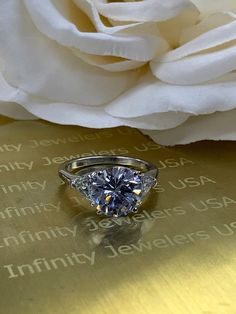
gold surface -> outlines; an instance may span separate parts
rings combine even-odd
[[[224,142],[204,142],[172,148],[166,148],[155,144],[137,131],[125,127],[105,130],[94,130],[76,127],[54,125],[40,121],[26,122],[12,122],[8,119],[2,119],[0,129],[0,170],[1,174],[0,191],[1,202],[0,211],[0,268],[1,276],[0,305],[1,313],[8,314],[12,313],[23,314],[39,313],[54,314],[74,313],[89,314],[111,313],[122,314],[128,313],[221,314],[236,314],[236,170],[236,143]],[[98,218],[93,211],[87,211],[77,192],[64,188],[57,176],[57,169],[60,163],[71,156],[108,153],[129,155],[144,158],[157,164],[160,168],[160,184],[138,214],[126,219],[118,219]]]

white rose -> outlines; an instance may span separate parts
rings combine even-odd
[[[0,113],[20,119],[32,119],[37,117],[61,124],[79,125],[98,128],[125,125],[139,128],[159,142],[169,145],[194,141],[202,139],[236,139],[236,0],[146,0],[140,1],[74,0],[1,0],[0,7]]]

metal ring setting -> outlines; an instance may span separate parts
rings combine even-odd
[[[157,167],[153,164],[144,160],[126,156],[108,156],[95,156],[72,159],[62,164],[59,168],[59,176],[68,184],[72,187],[80,191],[90,202],[92,206],[96,207],[97,213],[101,215],[118,217],[127,215],[131,213],[137,212],[138,208],[153,186],[157,183],[158,171]]]

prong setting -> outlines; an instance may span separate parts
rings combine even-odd
[[[127,156],[107,155],[96,155],[87,157],[75,158],[64,162],[59,168],[59,176],[69,185],[82,193],[92,206],[96,208],[98,213],[110,217],[116,217],[125,216],[136,211],[151,188],[157,184],[158,170],[156,166],[150,162],[140,159]]]
[[[90,202],[91,206],[96,207],[98,215],[102,214],[109,217],[115,217],[126,216],[130,213],[138,213],[138,207],[142,204],[142,200],[153,184],[153,179],[148,176],[143,175],[140,171],[126,167],[119,166],[115,166],[92,172],[85,175],[80,179],[80,183],[76,182],[75,186],[81,191]]]

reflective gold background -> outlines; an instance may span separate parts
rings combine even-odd
[[[172,148],[166,148],[155,144],[137,131],[125,127],[105,130],[93,130],[84,128],[55,125],[39,121],[13,122],[9,119],[1,118],[0,135],[0,172],[1,176],[0,189],[0,240],[1,278],[0,303],[1,313],[49,313],[80,313],[85,314],[94,313],[146,313],[207,314],[236,313],[236,170],[236,143],[224,142],[204,142]],[[126,219],[104,219],[87,209],[85,203],[76,192],[64,188],[57,176],[57,168],[62,161],[71,156],[100,153],[123,154],[144,158],[157,164],[160,168],[160,184],[145,205],[140,210],[139,214]]]

